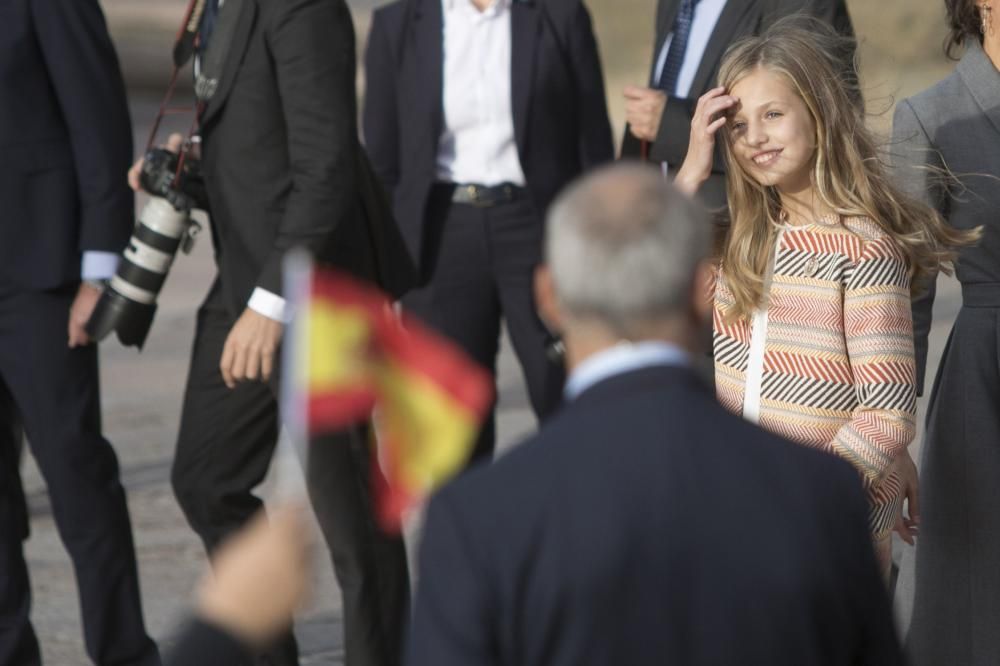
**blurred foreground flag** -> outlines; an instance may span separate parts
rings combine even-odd
[[[294,315],[285,352],[285,421],[299,419],[299,428],[288,424],[293,434],[298,428],[300,440],[328,431],[341,430],[374,417],[378,455],[373,455],[372,486],[377,493],[378,514],[384,527],[398,530],[403,513],[461,469],[470,453],[481,424],[493,400],[493,379],[454,345],[407,316],[398,316],[383,293],[342,273],[319,268],[302,271],[289,287]]]

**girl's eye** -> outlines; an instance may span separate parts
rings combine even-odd
[[[782,114],[780,112],[774,111],[768,111],[765,115],[766,120],[767,119],[773,119],[781,116]]]
[[[735,132],[742,131],[745,127],[747,123],[740,121],[734,121],[731,125],[731,130]]]

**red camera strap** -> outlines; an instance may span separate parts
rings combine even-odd
[[[154,119],[144,152],[148,152],[153,146],[163,118],[167,115],[194,113],[191,125],[180,150],[175,178],[181,173],[193,136],[197,133],[199,115],[202,110],[201,105],[174,107],[170,105],[175,93],[180,71],[190,61],[198,45],[198,37],[199,25],[205,8],[206,0],[191,0],[188,6],[178,32],[173,51],[173,67],[167,89]]]

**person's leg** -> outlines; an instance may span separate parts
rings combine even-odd
[[[307,478],[311,500],[330,553],[343,598],[345,651],[345,665],[350,666],[392,666],[401,662],[403,637],[408,611],[409,584],[405,549],[402,536],[386,534],[376,525],[370,479],[373,472],[366,428],[360,428],[353,431],[314,438],[310,447]]]
[[[404,297],[405,307],[429,326],[454,341],[482,366],[495,375],[500,329],[500,306],[490,266],[492,259],[488,242],[488,219],[484,209],[462,204],[451,204],[447,195],[449,190],[437,188],[428,207],[425,243],[428,247],[423,260],[423,270],[429,277],[426,285]],[[478,439],[470,462],[492,458],[495,443],[495,421],[492,409]]]
[[[277,402],[270,386],[256,382],[243,383],[231,390],[224,384],[219,367],[222,349],[233,322],[222,302],[221,291],[216,287],[197,314],[197,326],[183,405],[176,452],[172,472],[172,482],[176,497],[190,525],[202,540],[209,555],[230,535],[239,529],[262,508],[262,501],[251,492],[266,475],[277,440],[278,428]],[[294,637],[289,633],[275,647],[260,659],[259,663],[290,665],[299,662]]]
[[[545,345],[551,337],[536,310],[533,287],[534,270],[542,262],[543,220],[529,198],[523,198],[509,204],[489,209],[490,246],[493,258],[493,268],[503,315],[514,349],[522,368],[534,412],[541,420],[552,413],[561,403],[565,373],[562,361],[550,358]]]
[[[79,591],[87,652],[96,664],[159,664],[158,652],[144,627],[132,534],[124,491],[119,481],[118,463],[113,449],[101,433],[97,346],[67,348],[68,313],[76,288],[48,292],[18,292],[6,295],[0,310],[0,372],[14,398],[37,464],[47,484],[54,518],[61,537],[73,562]]]
[[[5,385],[0,379],[0,664],[16,666],[33,666],[41,663],[39,647],[29,619],[31,595],[28,573],[22,546],[29,533],[27,510],[19,471],[22,440],[15,407]]]

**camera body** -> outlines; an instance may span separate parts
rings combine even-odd
[[[179,248],[188,253],[201,226],[189,218],[193,208],[205,208],[206,195],[198,161],[187,156],[178,171],[179,155],[163,149],[151,149],[145,156],[140,176],[141,187],[152,196],[140,213],[132,235],[124,251],[117,271],[105,288],[86,326],[86,331],[92,339],[101,340],[114,330],[124,346],[142,347],[148,334],[156,309],[156,300]]]

